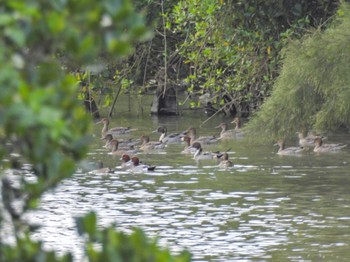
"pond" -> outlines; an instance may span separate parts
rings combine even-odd
[[[142,161],[156,166],[155,172],[131,173],[119,169],[120,163],[119,156],[110,156],[100,140],[101,126],[95,125],[93,132],[93,138],[88,159],[95,162],[102,160],[105,166],[116,168],[115,172],[110,174],[90,174],[79,171],[71,178],[64,181],[56,188],[43,196],[39,210],[31,214],[30,221],[43,223],[43,227],[33,236],[37,239],[42,239],[46,248],[65,252],[72,251],[76,261],[83,261],[82,240],[76,235],[74,218],[93,210],[97,212],[101,227],[115,223],[119,230],[130,232],[133,227],[141,227],[150,237],[158,237],[160,245],[168,247],[175,253],[187,248],[193,255],[193,261],[347,261],[350,256],[350,204],[349,147],[337,154],[323,154],[307,153],[300,157],[290,156],[278,156],[276,147],[271,144],[255,146],[244,141],[235,139],[211,145],[203,145],[205,151],[227,150],[235,166],[226,170],[219,168],[215,160],[202,161],[198,163],[188,155],[180,153],[185,146],[181,144],[170,144],[162,152],[138,154]],[[213,118],[200,127],[206,117],[202,112],[187,113],[180,117],[170,117],[158,118],[144,114],[140,117],[127,113],[122,113],[112,120],[111,126],[130,126],[139,129],[129,135],[133,138],[138,138],[143,134],[151,135],[151,140],[159,139],[159,134],[150,132],[160,125],[166,125],[169,132],[180,132],[191,126],[197,127],[200,135],[218,134],[220,130],[213,128],[223,121],[229,123],[231,118],[219,116]],[[341,132],[329,136],[329,141],[348,143],[349,135]],[[289,146],[295,146],[297,139],[289,141]]]

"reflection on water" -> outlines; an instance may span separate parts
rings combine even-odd
[[[224,150],[231,147],[229,154],[236,166],[227,170],[219,169],[216,161],[196,163],[189,155],[181,154],[184,145],[169,145],[162,154],[139,154],[141,160],[158,166],[154,172],[131,174],[118,168],[120,164],[119,157],[108,155],[106,149],[101,149],[103,144],[99,139],[100,127],[96,127],[94,140],[89,157],[91,161],[103,160],[105,166],[116,167],[114,174],[89,174],[78,171],[71,179],[63,181],[60,186],[44,195],[40,210],[31,214],[31,221],[43,223],[43,227],[34,237],[45,240],[45,247],[63,252],[70,250],[74,253],[77,262],[82,260],[82,241],[75,232],[74,217],[82,215],[91,210],[97,211],[101,227],[115,222],[118,229],[129,233],[134,226],[143,228],[149,236],[157,236],[161,245],[170,247],[175,253],[185,248],[192,252],[194,261],[331,261],[336,260],[345,261],[350,255],[350,199],[348,163],[349,155],[348,148],[339,154],[323,155],[308,154],[302,157],[281,157],[276,155],[276,149],[271,145],[259,146],[255,147],[244,142],[235,140],[205,147],[206,150]],[[150,132],[160,124],[167,124],[169,131],[181,131],[192,125],[200,126],[201,118],[185,118],[178,119],[126,119],[114,124],[130,126],[130,122],[139,129],[133,136],[138,137],[144,133],[148,133],[154,141],[158,136]],[[199,131],[203,134],[212,134],[219,132],[212,127],[224,119],[217,118]],[[344,137],[337,138],[344,142]]]

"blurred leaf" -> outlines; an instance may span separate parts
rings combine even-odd
[[[78,233],[81,235],[86,234],[84,233],[88,234],[89,239],[95,239],[96,235],[97,228],[97,221],[96,214],[93,212],[91,212],[84,216],[85,217],[76,218],[77,227],[78,229]]]

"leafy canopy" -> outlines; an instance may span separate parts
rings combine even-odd
[[[295,132],[312,130],[323,132],[336,129],[342,126],[350,127],[350,76],[349,72],[350,50],[350,4],[343,3],[340,7],[334,20],[325,31],[318,30],[311,35],[305,36],[302,40],[291,42],[285,50],[283,67],[280,75],[277,79],[271,97],[262,105],[261,109],[248,124],[247,129],[253,134],[266,140],[295,136]]]
[[[95,64],[97,57],[103,54],[116,59],[128,54],[132,49],[133,43],[147,37],[148,31],[144,24],[142,17],[135,13],[129,1],[125,0],[85,0],[39,1],[5,0],[0,3],[0,138],[1,143],[0,160],[7,158],[1,164],[0,230],[11,227],[13,231],[13,246],[7,242],[10,237],[0,234],[0,261],[73,261],[71,253],[58,258],[54,252],[44,250],[41,243],[30,239],[32,230],[21,219],[23,214],[29,209],[35,208],[42,193],[55,186],[63,179],[72,175],[76,168],[76,163],[84,158],[88,148],[91,118],[86,113],[77,97],[79,84],[71,71]],[[80,234],[91,234],[91,230],[101,237],[98,242],[92,243],[96,239],[87,241],[87,255],[90,261],[150,261],[151,257],[157,259],[152,261],[189,261],[189,256],[185,253],[182,260],[174,260],[167,250],[163,251],[145,237],[142,232],[136,230],[134,234],[130,236],[119,233],[112,227],[104,230],[97,229],[95,214],[90,214],[78,221]],[[15,170],[21,167],[21,161],[31,164],[32,179],[28,179],[23,170]],[[12,176],[3,174],[5,169],[14,171]],[[134,254],[132,258],[126,258],[125,250]],[[94,250],[95,244],[102,244],[102,249]],[[21,155],[19,161],[13,153]],[[79,221],[84,221],[82,228]]]

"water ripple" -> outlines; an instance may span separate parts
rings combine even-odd
[[[117,168],[113,174],[92,175],[80,172],[43,196],[39,210],[29,214],[29,221],[44,225],[34,236],[37,239],[45,239],[44,246],[50,249],[59,248],[59,252],[72,251],[77,262],[83,259],[82,240],[75,231],[74,218],[93,210],[97,212],[100,226],[105,226],[115,223],[118,230],[129,232],[136,226],[144,229],[149,236],[158,236],[160,245],[170,247],[172,251],[178,252],[186,248],[192,252],[194,261],[282,261],[286,259],[293,261],[318,260],[321,249],[326,260],[332,260],[334,254],[338,253],[350,257],[348,237],[350,236],[350,194],[348,189],[350,185],[347,166],[347,154],[335,162],[321,156],[305,158],[280,158],[266,148],[260,153],[249,151],[234,144],[235,151],[234,158],[235,166],[228,170],[219,169],[216,162],[210,163],[198,163],[180,154],[167,153],[168,163],[164,166],[162,154],[142,154],[146,162],[154,163],[158,166],[154,172],[132,174]],[[106,151],[96,150],[89,155],[96,159]],[[115,159],[104,155],[111,165],[115,165]]]

